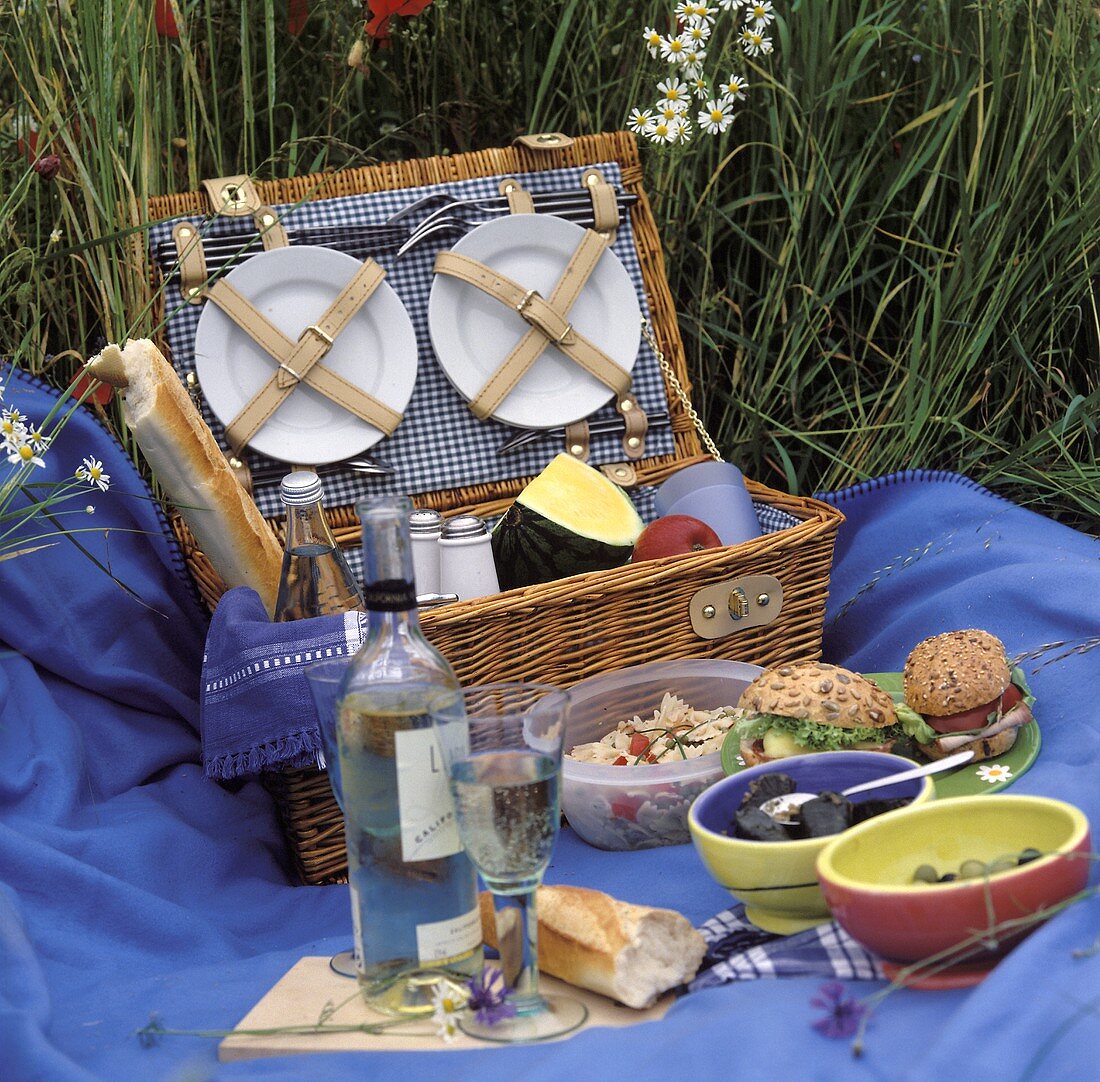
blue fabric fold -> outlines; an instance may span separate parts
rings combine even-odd
[[[901,991],[885,1000],[870,1021],[863,1058],[814,1032],[812,1001],[825,977],[794,938],[784,941],[795,973],[780,980],[729,980],[678,998],[664,1021],[643,1028],[592,1030],[564,1043],[457,1053],[429,1050],[390,1055],[321,1055],[219,1065],[215,1042],[172,1037],[144,1050],[133,1034],[154,1013],[170,1028],[232,1027],[301,955],[331,955],[351,943],[351,915],[346,887],[295,888],[271,797],[254,781],[214,784],[200,766],[199,715],[201,652],[206,625],[150,496],[122,450],[84,410],[50,452],[51,468],[72,470],[87,453],[103,459],[114,484],[96,502],[95,522],[142,528],[142,534],[85,535],[146,604],[137,603],[66,544],[0,564],[0,637],[15,651],[0,655],[0,1078],[23,1081],[200,1077],[406,1080],[442,1071],[457,1082],[507,1074],[532,1082],[598,1074],[602,1081],[693,1077],[900,1079],[1094,1078],[1100,1030],[1100,957],[1080,953],[1096,942],[1100,898],[1064,911],[1021,943],[977,989],[940,992]],[[1094,705],[1100,667],[1100,542],[1009,503],[957,476],[911,472],[824,496],[844,511],[826,616],[825,659],[874,671],[897,670],[915,640],[950,627],[987,626],[1025,661],[1044,741],[1039,759],[1009,790],[1069,799],[1100,824],[1100,715]],[[698,926],[730,907],[729,895],[707,876],[691,845],[620,854],[595,850],[564,830],[546,880],[602,889],[624,900],[677,909]],[[16,376],[22,411],[41,419],[53,398],[41,388]],[[243,594],[237,627],[260,620]],[[711,971],[745,953],[731,940]],[[857,997],[883,986],[869,979],[848,986]]]
[[[317,715],[304,670],[317,661],[353,656],[361,644],[366,627],[366,614],[357,612],[272,624],[256,592],[243,586],[226,593],[219,602],[210,625],[202,669],[200,721],[205,772],[210,778],[231,779],[280,768],[315,765],[323,748]]]

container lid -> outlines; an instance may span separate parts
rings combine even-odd
[[[280,496],[285,506],[299,506],[312,504],[322,500],[323,490],[318,475],[312,471],[296,471],[285,476],[281,482]]]
[[[449,520],[443,525],[441,537],[442,540],[465,538],[488,534],[488,528],[478,517],[470,515],[462,515]]]
[[[431,509],[419,509],[411,512],[409,516],[409,528],[411,534],[438,534],[442,526],[442,517],[439,512]]]

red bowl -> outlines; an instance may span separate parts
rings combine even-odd
[[[931,802],[868,821],[838,836],[818,855],[817,874],[825,899],[834,918],[852,937],[885,959],[909,963],[951,951],[951,962],[992,961],[1042,922],[1042,912],[1085,888],[1089,873],[1090,831],[1086,816],[1073,805],[1041,797],[984,795]],[[986,876],[939,884],[913,883],[913,873],[922,864],[931,864],[939,873],[958,872],[962,862],[970,858],[987,863],[1031,847],[1045,855],[1014,868]]]

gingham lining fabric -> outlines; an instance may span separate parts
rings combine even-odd
[[[442,235],[441,244],[428,240],[394,263],[394,247],[370,252],[386,271],[386,282],[398,293],[413,323],[419,348],[416,384],[403,421],[394,434],[365,453],[393,463],[397,472],[391,477],[367,477],[343,471],[325,477],[325,503],[330,506],[347,505],[366,495],[387,492],[414,494],[537,474],[563,446],[550,435],[503,458],[495,452],[514,430],[498,423],[478,421],[449,382],[432,351],[427,316],[434,257],[441,246],[454,243],[455,233]],[[424,195],[444,192],[459,198],[496,198],[502,175],[447,184],[356,195],[275,207],[289,234],[381,222]],[[194,369],[194,342],[202,307],[184,303],[176,281],[165,288],[166,336],[175,368],[183,378]],[[633,389],[642,408],[651,413],[668,409],[663,379],[655,356],[643,338],[633,374]],[[154,255],[179,221],[190,220],[205,238],[248,235],[252,220],[222,217],[175,219],[151,227],[149,238]],[[533,193],[582,191],[581,176],[591,165],[522,175],[522,184]],[[647,319],[649,312],[630,219],[625,216],[612,249],[626,267]],[[624,459],[619,433],[592,436],[589,462],[598,465]],[[282,514],[277,481],[256,485],[255,500],[265,518]],[[646,455],[672,454],[675,449],[670,430],[653,428],[647,437]],[[617,162],[593,163],[615,187],[621,188],[621,173]],[[222,447],[226,447],[223,426],[202,401],[202,413]],[[255,468],[272,464],[270,459],[251,453],[248,462]],[[435,208],[430,206],[406,220],[411,228]],[[591,417],[616,417],[613,404],[609,403]],[[174,259],[160,263],[165,274],[174,267]]]
[[[784,936],[761,930],[746,919],[744,905],[739,904],[717,914],[699,928],[707,943],[707,952],[699,972],[685,990],[693,992],[733,981],[764,978],[813,976],[838,980],[872,980],[884,977],[880,961],[855,941],[834,922],[821,924],[794,935]]]

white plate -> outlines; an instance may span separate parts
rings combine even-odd
[[[444,372],[467,401],[473,399],[531,326],[515,311],[471,285],[445,275],[435,275],[427,311],[432,344]],[[478,226],[456,243],[452,251],[482,262],[520,285],[549,297],[584,235],[582,226],[551,215],[524,214],[495,219]],[[611,390],[551,344],[527,371],[493,414],[495,419],[513,426],[550,429],[588,416],[614,396]],[[629,273],[613,251],[606,250],[567,317],[576,330],[628,372],[633,369],[639,350],[641,310]]]
[[[305,328],[319,320],[362,264],[350,255],[323,247],[297,246],[258,253],[227,274],[225,279],[290,339],[296,342]],[[384,280],[342,331],[320,363],[395,410],[402,413],[412,393],[417,371],[417,348],[414,328],[398,295]],[[278,460],[313,465],[336,461],[363,452],[384,437],[382,432],[303,383],[296,387],[250,441],[251,449]],[[210,300],[205,303],[195,337],[196,373],[209,407],[227,426],[277,369],[275,361]]]

